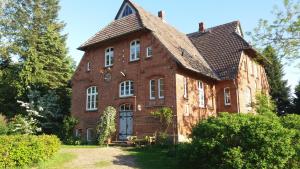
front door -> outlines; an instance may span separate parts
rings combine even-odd
[[[127,140],[128,136],[132,136],[133,132],[133,112],[131,108],[132,106],[127,104],[126,105],[122,105],[120,108],[120,123],[119,128],[120,126],[119,133],[119,139],[122,140]]]

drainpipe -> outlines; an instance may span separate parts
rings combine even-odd
[[[236,87],[236,91],[237,105],[237,110],[238,112],[236,113],[240,114],[240,107],[239,96],[239,92],[238,87],[236,81],[236,80],[235,78],[233,82],[234,82],[235,89]]]

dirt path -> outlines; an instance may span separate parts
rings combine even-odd
[[[76,155],[77,157],[73,160],[72,161],[65,164],[64,167],[72,169],[96,169],[100,168],[105,169],[136,169],[136,166],[134,162],[134,157],[130,156],[124,151],[120,148],[109,147],[105,148],[63,148],[62,151],[64,153],[71,153]]]

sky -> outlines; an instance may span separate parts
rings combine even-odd
[[[132,0],[141,6],[146,10],[156,15],[159,10],[164,10],[166,14],[166,21],[183,33],[189,33],[197,31],[199,22],[203,22],[207,28],[237,20],[241,22],[243,33],[251,31],[256,27],[260,18],[271,20],[274,18],[271,12],[274,6],[282,4],[282,0],[250,0],[252,1],[240,0]],[[61,9],[59,15],[59,19],[65,22],[66,26],[63,33],[68,34],[67,43],[70,55],[78,64],[84,52],[77,50],[80,45],[112,21],[113,21],[123,1],[124,0],[60,0]],[[295,68],[295,64],[290,64],[284,66],[285,77],[292,89],[293,89],[300,79],[300,68]]]

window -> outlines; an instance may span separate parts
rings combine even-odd
[[[126,97],[133,96],[134,90],[134,86],[132,85],[134,85],[133,81],[123,81],[125,82],[121,82],[120,85],[120,97]]]
[[[123,14],[122,12],[122,17],[128,16],[129,15],[133,13],[133,12],[132,8],[127,5],[126,6],[124,9]]]
[[[94,138],[94,132],[92,128],[88,128],[87,131],[86,135],[87,133],[87,141],[92,141]]]
[[[205,102],[204,91],[204,87],[203,82],[199,81],[198,82],[199,99],[199,107],[204,108],[205,106]]]
[[[184,116],[189,116],[189,105],[187,103],[185,106]]]
[[[75,132],[75,136],[77,137],[81,137],[82,131],[82,129],[76,129]]]
[[[152,52],[152,47],[148,47],[147,50],[147,57],[152,57],[153,51]]]
[[[139,60],[140,56],[140,42],[139,40],[135,40],[131,42],[130,47],[130,61],[134,61]]]
[[[108,67],[113,65],[114,59],[114,48],[107,48],[105,51],[105,67]]]
[[[90,62],[88,62],[87,65],[86,69],[89,73],[90,69]]]
[[[188,88],[187,79],[188,78],[184,77],[184,98],[186,98],[187,100],[188,96]]]
[[[251,89],[248,87],[247,86],[245,93],[245,101],[246,105],[245,105],[247,112],[251,111],[252,109],[252,102]]]
[[[154,100],[155,98],[155,80],[150,80],[150,84],[149,82],[150,88],[150,100]]]
[[[131,104],[122,104],[120,107],[120,111],[132,111],[133,109]]]
[[[159,99],[163,99],[164,97],[164,79],[162,78],[160,79],[158,79],[158,93]]]
[[[253,73],[253,71],[252,60],[249,58],[248,64],[249,62],[248,67],[249,70],[248,71],[251,76]]]
[[[90,111],[95,110],[97,110],[98,106],[98,91],[96,86],[91,86],[93,87],[89,87],[87,90],[87,101],[86,110]]]
[[[231,105],[231,99],[230,92],[230,88],[228,87],[226,88],[224,88],[224,102],[225,106]]]

